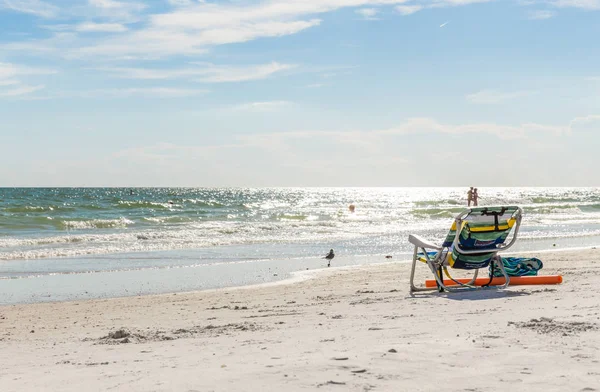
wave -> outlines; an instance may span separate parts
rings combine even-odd
[[[558,203],[574,203],[581,202],[581,198],[573,197],[551,197],[541,196],[539,197],[534,197],[530,199],[533,204],[537,204]]]
[[[291,224],[278,222],[266,226],[257,222],[253,224],[224,222],[208,222],[204,225],[196,224],[182,228],[172,228],[160,230],[152,229],[144,231],[124,231],[112,233],[104,233],[68,234],[34,238],[0,238],[0,259],[6,260],[21,259],[56,258],[101,254],[157,251],[162,250],[193,249],[218,246],[269,243],[287,243],[312,242],[322,240],[325,233],[328,240],[357,237],[359,233],[347,232],[339,232],[336,227],[323,225],[319,222],[312,222],[310,229],[300,230]],[[309,222],[299,222],[304,226]]]
[[[569,239],[585,237],[600,237],[600,229],[591,229],[589,230],[582,230],[571,232],[563,232],[543,230],[525,231],[519,231],[519,240],[536,240],[559,239]]]
[[[61,222],[49,216],[39,216],[5,216],[0,218],[0,234],[11,235],[14,231],[25,230],[42,230],[47,231],[58,230],[62,230],[62,226]]]
[[[137,188],[131,195],[128,189],[103,188],[93,189],[31,189],[3,190],[0,212],[0,258],[28,258],[59,257],[109,253],[195,248],[236,244],[283,243],[319,244],[335,241],[360,242],[379,249],[387,243],[399,248],[406,246],[407,233],[443,238],[455,216],[466,208],[466,189],[451,188],[345,189],[278,188],[274,189],[167,189]],[[600,188],[482,188],[482,202],[493,204],[516,204],[524,206],[523,234],[541,238],[547,235],[582,236],[600,227]],[[348,214],[349,203],[356,204],[356,214]]]
[[[598,218],[598,212],[600,212],[600,204],[596,203],[574,203],[572,204],[545,204],[537,206],[524,206],[524,211],[526,215],[545,215],[552,216],[554,215],[559,216],[564,219],[572,217],[574,218],[586,216]]]
[[[298,214],[278,214],[272,217],[275,218],[273,219],[284,221],[296,221],[313,220],[318,219],[318,217],[310,215]]]
[[[180,208],[193,207],[193,209],[204,208],[211,209],[222,209],[226,208],[239,209],[247,209],[243,204],[226,204],[213,200],[183,199],[182,200],[170,199],[163,202],[138,200],[118,200],[115,205],[116,208],[125,209],[148,209],[169,210],[175,208]]]
[[[125,218],[120,218],[118,219],[104,219],[82,220],[75,220],[61,221],[60,223],[64,229],[69,230],[99,229],[116,228],[124,228],[136,222]]]
[[[169,201],[163,202],[139,201],[130,201],[118,200],[116,207],[123,209],[138,209],[142,208],[161,209],[169,209],[173,208],[174,204],[173,202],[169,203]]]
[[[571,213],[579,216],[582,212],[580,207],[573,205],[543,205],[545,206],[535,207],[527,206],[523,207],[525,215],[533,214],[546,215],[559,215],[563,216],[568,213]]]
[[[38,212],[42,213],[47,212],[62,211],[60,212],[69,211],[74,211],[77,209],[71,206],[49,205],[44,206],[20,206],[6,207],[1,210],[8,213],[34,213]]]
[[[443,199],[441,200],[427,200],[417,201],[413,202],[414,205],[418,207],[438,206],[449,205],[455,206],[464,205],[465,201],[464,200],[452,199]]]
[[[215,200],[211,200],[207,201],[205,200],[191,199],[184,199],[183,202],[187,202],[193,204],[197,207],[203,207],[219,209],[220,208],[244,208],[246,207],[242,204],[236,205],[230,205],[219,202]]]
[[[580,216],[584,213],[594,213],[600,211],[600,203],[582,203],[581,201],[577,203],[545,203],[537,205],[524,205],[523,207],[525,215],[536,214],[545,214],[549,215],[558,214],[562,215],[569,213]],[[466,206],[456,207],[449,207],[439,206],[441,207],[420,208],[416,208],[408,210],[411,215],[423,218],[453,218],[467,207]]]
[[[159,224],[180,223],[186,223],[194,221],[195,220],[191,217],[181,216],[168,216],[164,217],[143,217],[142,220],[155,224]]]
[[[459,208],[420,208],[409,210],[410,214],[418,217],[441,218],[454,218],[458,214],[466,208],[464,206]]]
[[[595,212],[599,210],[600,210],[600,203],[596,203],[592,204],[580,205],[579,207],[582,212]]]

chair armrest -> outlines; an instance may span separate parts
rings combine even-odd
[[[434,244],[416,235],[409,235],[409,242],[413,244],[417,247],[430,249],[441,250],[442,248],[443,247]]]

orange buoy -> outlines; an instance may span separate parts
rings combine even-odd
[[[563,282],[563,277],[560,275],[549,275],[545,276],[532,276],[510,277],[510,285],[529,285],[552,284],[559,284]],[[480,278],[477,278],[473,285],[480,286],[488,284],[490,278],[484,277]],[[492,279],[490,286],[503,285],[506,280],[502,277],[497,277]],[[425,287],[436,287],[436,280],[432,279],[428,279],[425,283]],[[455,279],[463,284],[469,283],[472,279],[465,278]],[[457,284],[451,280],[444,280],[444,284],[448,286],[456,286]]]

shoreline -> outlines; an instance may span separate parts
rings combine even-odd
[[[436,292],[408,295],[410,264],[393,262],[300,272],[294,281],[279,281],[259,285],[190,292],[64,302],[0,306],[0,342],[4,359],[0,375],[3,391],[42,390],[79,391],[83,390],[172,391],[210,390],[219,391],[275,390],[298,391],[309,389],[364,391],[371,390],[459,391],[467,388],[490,391],[520,390],[537,391],[584,390],[598,384],[600,356],[600,296],[593,290],[600,268],[600,250],[544,253],[542,274],[564,274],[564,284],[547,286],[514,286],[504,290],[491,289],[466,293],[440,294]],[[431,275],[423,265],[417,271],[417,282],[422,282]]]
[[[310,279],[302,277],[304,273],[314,274],[323,273],[328,270],[342,270],[349,267],[362,267],[380,264],[395,263],[410,263],[412,256],[401,254],[406,258],[382,261],[371,261],[375,257],[384,257],[380,255],[345,256],[341,260],[338,256],[331,268],[325,267],[321,258],[297,258],[241,261],[229,263],[218,263],[207,265],[187,265],[120,270],[96,271],[92,272],[84,271],[72,273],[54,273],[22,278],[0,279],[4,291],[0,301],[0,306],[49,302],[54,303],[110,298],[121,298],[178,293],[199,292],[214,290],[250,287],[259,287],[263,285],[292,283],[297,280]],[[536,254],[546,255],[555,253],[584,251],[599,248],[596,246],[567,248],[553,248],[531,251],[509,251],[505,255],[522,256]],[[335,267],[335,262],[342,262],[346,263]]]

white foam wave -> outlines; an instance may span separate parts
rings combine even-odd
[[[116,201],[113,195],[105,200],[101,212],[90,212],[88,204],[65,211],[53,197],[49,199],[57,208],[45,218],[29,212],[12,212],[0,225],[0,259],[58,257],[108,253],[197,248],[221,245],[273,243],[319,243],[360,239],[357,243],[373,245],[373,252],[379,252],[384,244],[404,246],[408,232],[442,239],[452,223],[453,216],[464,207],[465,189],[452,188],[370,189],[307,189],[246,190],[230,193],[217,190],[205,190],[201,195],[183,190],[172,192],[148,190],[148,198]],[[482,200],[494,204],[521,204],[526,208],[521,234],[524,239],[567,238],[595,235],[600,227],[600,212],[596,207],[600,196],[599,190],[529,189],[482,189]],[[348,204],[356,205],[356,214],[348,214]],[[176,198],[179,205],[168,203],[169,198]],[[573,201],[568,196],[574,192]]]
[[[124,228],[135,223],[134,221],[122,217],[118,219],[97,219],[81,221],[74,220],[62,221],[62,223],[66,229],[71,230],[79,230],[101,228]]]
[[[229,222],[207,222],[206,225],[176,229],[136,231],[106,234],[71,234],[51,237],[29,238],[0,238],[0,260],[53,258],[74,256],[149,251],[202,248],[216,246],[258,243],[291,243],[320,241],[325,236],[330,240],[339,240],[355,238],[360,234],[352,232],[338,232],[334,229],[326,228],[320,230],[300,231],[291,228],[283,229],[281,224],[266,231],[263,225],[255,224],[236,224]]]

